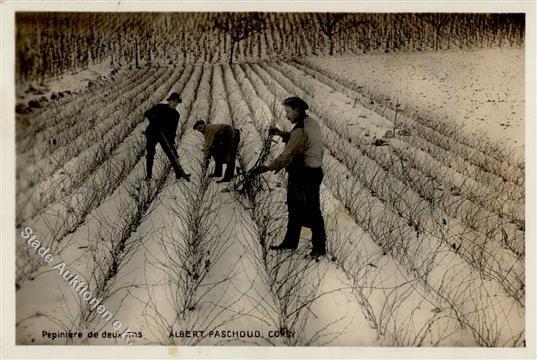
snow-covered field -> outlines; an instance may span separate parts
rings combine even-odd
[[[232,65],[192,65],[134,70],[63,100],[18,116],[17,145],[17,235],[27,225],[54,257],[53,265],[42,263],[19,234],[17,238],[17,344],[123,344],[116,336],[68,340],[45,337],[42,331],[120,332],[127,327],[138,334],[130,340],[135,344],[341,346],[524,346],[525,282],[524,164],[499,149],[465,143],[461,133],[448,131],[417,117],[381,106],[360,88],[336,76],[342,69],[334,64],[352,59],[320,59],[313,64],[304,61]],[[325,179],[321,191],[328,241],[328,256],[319,262],[303,258],[310,248],[310,230],[304,230],[298,252],[277,254],[267,249],[282,240],[286,222],[284,174],[265,174],[266,185],[258,192],[241,195],[233,185],[218,184],[208,178],[202,158],[202,138],[191,126],[202,117],[214,123],[230,123],[242,130],[238,167],[244,171],[255,165],[271,125],[289,129],[280,101],[291,94],[303,97],[310,105],[310,116],[320,123],[323,134]],[[153,182],[145,183],[144,111],[174,91],[181,93],[181,125],[176,138],[183,167],[192,174],[192,182],[176,181],[166,158],[157,150]],[[87,305],[52,266],[61,260],[88,285],[89,290],[123,325],[119,331]],[[475,74],[469,87],[474,88],[479,78],[484,89],[503,88],[495,78]],[[501,104],[515,99],[497,89],[496,103]],[[225,330],[250,331],[251,336],[223,336]],[[390,98],[399,94],[381,86],[373,89]],[[429,100],[407,98],[408,105],[426,106]],[[276,142],[268,159],[278,154],[284,144]],[[426,73],[429,85],[443,75]],[[380,77],[358,68],[371,81]],[[384,81],[392,70],[385,62]],[[446,99],[439,103],[447,110],[451,105]],[[381,64],[369,60],[380,73]],[[484,93],[474,98],[483,103]],[[513,89],[523,86],[512,80]]]
[[[398,100],[401,105],[426,117],[430,116],[462,126],[469,134],[486,134],[488,138],[509,146],[524,147],[525,99],[525,49],[509,48],[507,49],[485,49],[470,51],[455,51],[377,54],[357,56],[337,57],[314,57],[307,59],[326,70],[355,81],[357,85],[376,95],[388,98],[394,103]]]

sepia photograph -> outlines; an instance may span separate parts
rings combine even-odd
[[[185,11],[177,3],[162,10],[146,2],[144,11],[110,11],[81,6],[76,10],[13,10],[13,51],[12,118],[2,117],[14,131],[9,140],[14,144],[12,231],[3,241],[13,243],[12,283],[5,292],[14,294],[14,345],[30,348],[41,345],[58,346],[160,346],[175,358],[179,347],[334,348],[469,348],[528,349],[528,323],[527,272],[534,272],[535,254],[526,255],[527,104],[534,106],[535,98],[527,98],[528,42],[528,13],[521,11],[333,11],[263,10]]]

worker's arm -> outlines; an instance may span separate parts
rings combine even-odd
[[[290,138],[290,132],[282,131],[280,131],[279,135],[282,139],[283,142],[287,144],[289,142]]]
[[[272,170],[276,172],[287,166],[293,159],[296,155],[301,154],[304,150],[305,138],[305,134],[303,129],[297,129],[290,133],[285,147],[282,153],[268,166],[268,170]]]
[[[280,136],[281,137],[283,142],[286,143],[289,141],[290,136],[290,132],[283,131],[276,127],[271,127],[269,130],[269,134],[272,135]]]

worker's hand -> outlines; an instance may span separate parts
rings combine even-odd
[[[254,169],[254,171],[255,173],[260,174],[264,173],[270,170],[268,166],[264,165],[261,165]]]
[[[279,136],[281,134],[281,130],[276,127],[270,127],[269,130],[269,135],[272,136]]]

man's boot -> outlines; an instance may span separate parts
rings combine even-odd
[[[217,183],[221,183],[228,182],[234,179],[231,177],[225,177],[223,178],[222,179],[217,181]]]
[[[215,167],[214,172],[210,175],[209,176],[210,178],[221,177],[222,175],[222,170],[223,164],[219,161],[215,160]]]
[[[176,180],[179,180],[183,178],[188,182],[192,181],[190,180],[191,174],[186,173],[183,171],[182,173],[178,174],[176,172]]]
[[[277,245],[271,245],[270,248],[272,250],[296,250],[299,244],[300,234],[302,226],[298,214],[298,209],[293,206],[293,202],[290,203],[288,197],[288,210],[289,214],[286,234],[281,244]]]
[[[232,163],[228,163],[226,166],[226,172],[225,170],[224,178],[216,182],[220,183],[224,182],[228,182],[232,180],[234,176],[234,164]]]
[[[326,250],[323,250],[313,249],[310,253],[309,255],[312,257],[316,257],[314,258],[325,256],[326,254]]]
[[[287,244],[285,244],[285,242],[280,243],[282,244],[276,245],[271,245],[270,248],[272,250],[296,250],[296,247],[291,246]]]

